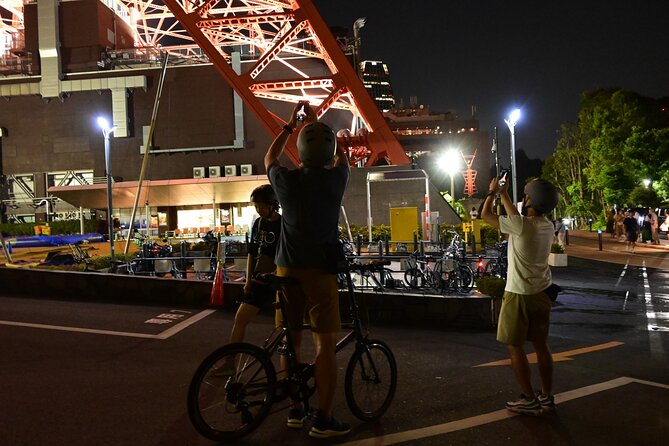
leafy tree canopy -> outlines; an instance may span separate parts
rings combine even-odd
[[[603,217],[605,209],[628,204],[632,205],[655,206],[669,199],[669,98],[656,99],[645,97],[631,91],[616,89],[599,89],[583,93],[577,124],[563,124],[554,154],[543,165],[542,176],[556,184],[562,194],[557,213],[586,218]],[[651,189],[641,187],[645,178],[651,180]]]

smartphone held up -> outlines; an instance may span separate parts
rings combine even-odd
[[[507,169],[503,169],[501,173],[500,174],[498,181],[498,185],[501,187],[505,186],[506,182],[507,182],[507,178],[510,171]]]
[[[300,101],[298,104],[298,110],[296,114],[296,117],[298,121],[304,121],[304,118],[305,120],[307,114],[306,109],[308,103],[304,101]]]

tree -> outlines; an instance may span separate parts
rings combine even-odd
[[[542,176],[556,184],[562,195],[559,210],[571,216],[598,217],[603,218],[604,210],[617,205],[632,204],[631,195],[644,179],[650,179],[659,201],[669,199],[669,98],[653,99],[625,90],[600,89],[583,93],[577,124],[563,124],[554,154],[544,164]],[[634,199],[638,200],[643,192],[635,192]]]

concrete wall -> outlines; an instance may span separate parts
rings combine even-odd
[[[208,306],[212,283],[207,281],[199,281],[89,273],[6,268],[0,266],[0,296],[23,297],[121,302],[133,304],[164,304],[203,307]],[[372,293],[358,294],[362,310],[362,314],[374,323],[442,327],[457,326],[487,328],[495,326],[501,300],[488,297],[451,297]],[[236,308],[236,301],[244,290],[241,283],[225,283],[225,302],[223,310],[233,312]],[[347,293],[341,296],[342,315],[346,315],[348,303]]]
[[[424,211],[425,180],[370,182],[372,217],[374,226],[381,224],[390,225],[390,207],[418,207],[418,213],[416,221],[417,228],[422,224],[421,215]],[[384,166],[352,169],[350,181],[343,202],[350,224],[361,226],[367,226],[367,173],[412,169],[410,166]],[[439,212],[439,224],[458,224],[462,222],[447,202],[443,199],[435,186],[430,183],[429,190],[431,212]]]

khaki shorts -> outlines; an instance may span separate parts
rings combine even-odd
[[[283,290],[286,302],[286,310],[289,327],[299,329],[305,319],[311,326],[312,331],[318,333],[337,333],[341,327],[341,323],[339,311],[339,293],[336,275],[317,269],[302,269],[277,266],[276,275],[283,277],[292,277],[298,281],[295,285],[284,286]]]
[[[521,346],[525,341],[536,342],[547,341],[552,303],[549,297],[543,292],[532,295],[523,295],[505,291],[499,317],[497,336],[497,340],[508,345]]]

